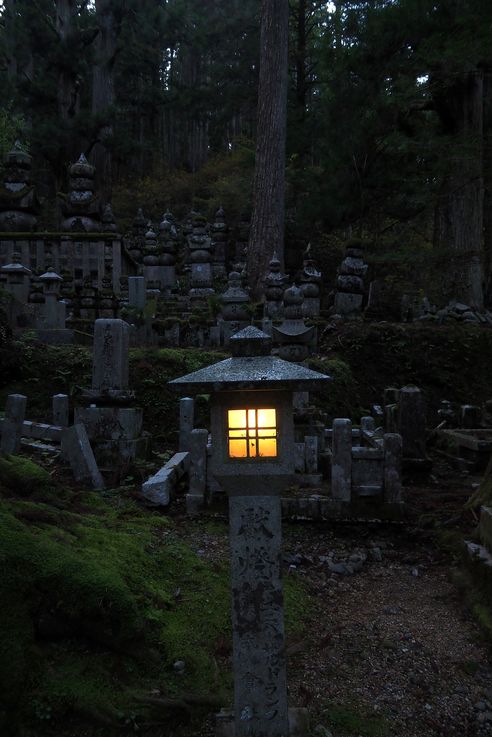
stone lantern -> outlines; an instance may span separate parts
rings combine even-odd
[[[235,693],[234,717],[236,737],[259,735],[263,737],[288,737],[288,720],[281,571],[281,492],[293,479],[295,471],[295,452],[292,398],[294,392],[323,388],[330,377],[270,355],[271,338],[256,328],[249,325],[230,339],[231,358],[174,380],[170,384],[185,395],[207,393],[211,395],[212,473],[228,494],[231,555],[233,650]]]
[[[10,293],[15,300],[22,304],[26,304],[28,300],[30,284],[31,270],[21,263],[21,254],[15,251],[12,255],[12,262],[1,267],[0,271],[2,275],[2,281],[4,281],[6,290]]]
[[[48,267],[47,271],[38,278],[43,286],[45,300],[44,307],[44,327],[47,329],[61,329],[65,328],[66,314],[66,302],[58,302],[61,286],[63,281],[62,277],[55,272],[52,267]]]

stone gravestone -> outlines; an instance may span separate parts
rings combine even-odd
[[[92,383],[92,390],[103,393],[110,392],[114,390],[119,391],[128,389],[128,362],[129,340],[129,329],[127,323],[121,320],[101,319],[95,321],[94,332],[94,349]]]
[[[128,301],[129,307],[136,309],[143,310],[146,304],[146,293],[145,278],[141,276],[130,276],[128,279]]]
[[[122,320],[114,319],[100,319],[95,322],[94,337],[92,388],[83,392],[81,400],[88,406],[75,408],[74,423],[84,424],[98,463],[104,471],[110,475],[111,482],[117,482],[126,475],[129,467],[136,457],[146,453],[148,440],[142,433],[142,409],[131,406],[134,400],[134,393],[129,388],[128,376],[129,368],[129,325]]]
[[[5,411],[5,417],[2,429],[2,434],[0,444],[0,452],[4,454],[14,454],[18,453],[20,449],[22,430],[25,414],[27,400],[26,396],[18,394],[12,394],[7,397],[7,401]]]

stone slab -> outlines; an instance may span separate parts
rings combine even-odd
[[[64,429],[62,437],[62,451],[63,455],[69,462],[73,472],[75,480],[80,483],[88,485],[95,489],[104,489],[104,482],[98,467],[84,426],[80,424],[75,424],[74,426]]]
[[[492,508],[490,507],[482,506],[480,510],[480,514],[479,533],[482,544],[492,553]]]
[[[128,390],[128,373],[129,327],[127,323],[122,320],[114,319],[97,319],[94,324],[93,372],[92,377],[92,389],[104,393],[110,390]]]
[[[8,395],[5,410],[5,415],[2,426],[2,431],[0,443],[0,453],[7,454],[15,454],[19,452],[21,441],[24,420],[27,402],[27,396],[19,394]]]
[[[143,483],[141,491],[143,497],[148,501],[157,506],[166,506],[168,505],[175,486],[181,477],[189,470],[190,456],[189,452],[179,452],[174,455],[156,474]]]
[[[143,413],[141,409],[137,408],[111,407],[77,407],[74,412],[74,422],[85,425],[90,440],[135,440],[142,434]]]

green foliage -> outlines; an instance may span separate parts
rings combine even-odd
[[[0,616],[0,723],[14,737],[30,724],[59,724],[72,716],[113,727],[107,734],[120,727],[118,713],[127,719],[132,703],[139,720],[145,717],[145,711],[133,701],[132,691],[148,691],[153,683],[162,683],[168,694],[209,694],[212,687],[219,693],[228,685],[226,675],[217,673],[212,684],[209,675],[214,672],[213,644],[217,638],[229,636],[228,570],[207,564],[181,541],[170,522],[142,511],[120,497],[116,506],[86,492],[83,513],[75,511],[82,501],[74,494],[63,511],[42,503],[9,500],[0,504],[0,594],[3,604]],[[186,674],[180,678],[173,673],[172,664],[178,658],[186,661]]]
[[[391,386],[401,387],[407,384],[415,384],[423,389],[429,412],[433,413],[442,398],[452,401],[480,403],[488,398],[490,389],[489,374],[489,359],[492,349],[492,335],[490,331],[461,326],[424,326],[416,324],[362,323],[347,323],[335,334],[327,334],[322,340],[321,350],[327,359],[340,359],[349,366],[354,382],[346,385],[351,394],[346,397],[341,396],[339,401],[349,412],[350,407],[367,407],[378,397],[382,398],[384,388]],[[320,371],[329,364],[323,360],[319,365]],[[326,393],[329,402],[330,387]]]
[[[24,141],[27,131],[27,127],[26,122],[22,114],[14,112],[12,104],[11,103],[0,109],[0,161],[3,161],[6,154],[12,147],[16,140]]]
[[[323,720],[327,722],[328,726],[335,731],[337,737],[387,737],[391,734],[389,721],[383,716],[375,715],[366,709],[362,709],[354,704],[347,704],[331,703],[323,714]]]
[[[154,433],[156,438],[175,445],[177,440],[179,408],[178,395],[166,385],[168,381],[216,362],[226,357],[222,354],[195,349],[161,349],[155,350],[135,349],[130,352],[130,381],[137,393],[137,402],[144,408],[146,425]],[[201,403],[197,403],[197,426],[208,426],[208,417]]]
[[[5,489],[20,496],[29,496],[34,493],[43,493],[51,483],[51,478],[48,472],[40,466],[28,459],[21,456],[0,456],[0,490]]]
[[[339,416],[356,418],[360,412],[360,408],[357,402],[358,392],[356,383],[349,363],[341,358],[335,357],[333,358],[315,358],[309,359],[308,364],[310,368],[330,376],[332,380],[327,388],[318,393],[316,400],[323,409],[332,418]]]
[[[492,582],[490,578],[490,571],[485,565],[478,563],[471,563],[465,559],[466,566],[453,571],[452,578],[462,597],[467,606],[480,626],[483,636],[488,643],[492,643]],[[473,668],[473,661],[466,661],[464,665],[469,673]]]
[[[191,173],[185,170],[164,168],[142,179],[129,178],[116,186],[113,192],[113,208],[118,217],[118,223],[123,232],[129,229],[138,207],[142,207],[146,216],[156,223],[161,221],[163,208],[169,207],[177,217],[184,217],[191,208],[198,210],[211,219],[219,207],[223,205],[228,221],[238,221],[240,213],[249,208],[254,159],[254,150],[251,142],[242,142],[230,153],[215,156],[198,171]]]

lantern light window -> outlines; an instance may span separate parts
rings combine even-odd
[[[277,457],[277,425],[276,410],[272,408],[262,408],[252,409],[234,409],[228,410],[228,450],[230,458],[240,458]]]

